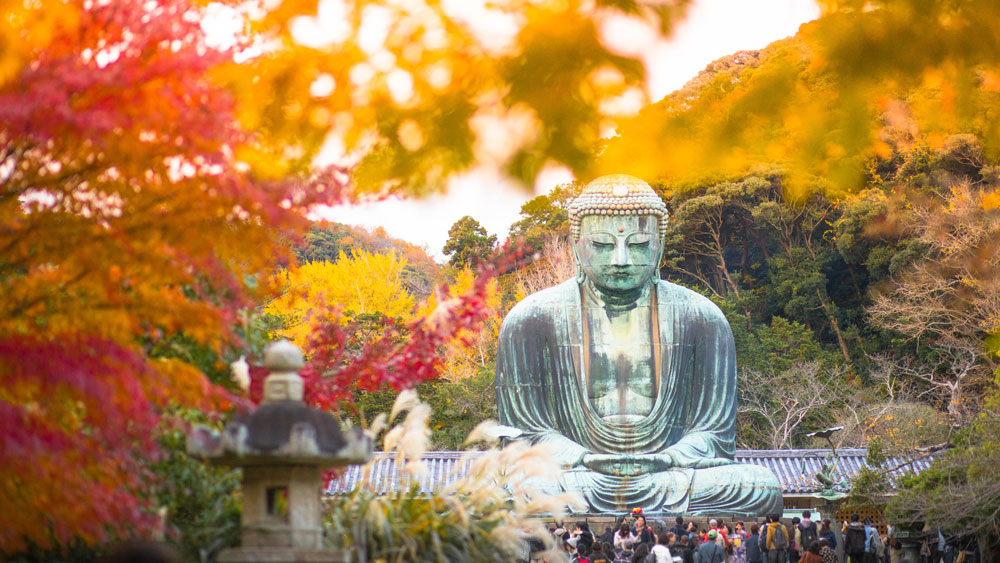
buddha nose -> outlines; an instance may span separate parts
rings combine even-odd
[[[619,266],[627,266],[631,264],[631,261],[627,247],[627,243],[624,241],[618,241],[616,245],[612,265]]]

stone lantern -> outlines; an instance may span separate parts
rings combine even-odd
[[[341,553],[322,549],[322,532],[320,499],[323,487],[322,476],[323,469],[366,462],[372,456],[372,441],[357,428],[344,431],[338,419],[330,413],[306,406],[303,401],[303,381],[297,373],[304,365],[301,351],[287,340],[271,344],[265,356],[265,365],[270,373],[264,382],[263,402],[252,412],[238,414],[231,419],[221,434],[204,428],[195,429],[188,438],[188,451],[213,463],[243,468],[242,547],[224,550],[219,557],[220,563],[261,562],[329,562],[346,560]]]

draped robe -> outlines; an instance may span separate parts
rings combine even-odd
[[[653,514],[708,514],[757,515],[781,511],[781,490],[775,476],[764,467],[733,463],[736,405],[736,369],[733,336],[723,313],[706,297],[672,283],[660,281],[653,287],[658,340],[653,338],[656,395],[651,413],[631,424],[608,422],[597,415],[588,398],[583,316],[579,283],[574,279],[533,294],[514,307],[503,322],[499,338],[496,386],[499,423],[520,429],[531,443],[548,443],[565,468],[557,489],[581,492],[589,504],[589,513],[621,512],[638,506]],[[675,468],[639,475],[611,475],[595,472],[578,463],[586,453],[629,455],[667,453],[675,460]]]

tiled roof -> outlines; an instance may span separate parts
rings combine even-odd
[[[778,478],[785,496],[818,493],[822,488],[813,476],[820,470],[831,450],[825,449],[804,450],[736,450],[735,461],[763,466],[772,470]],[[465,473],[472,461],[460,462],[464,452],[448,451],[429,451],[422,458],[427,471],[417,479],[422,491],[429,492],[449,483]],[[385,494],[394,491],[399,484],[400,473],[396,466],[394,457],[383,452],[375,452],[371,471],[367,479],[368,483],[376,493]],[[836,476],[837,481],[847,481],[855,476],[865,464],[866,449],[838,449],[839,458]],[[883,467],[898,468],[889,473],[891,481],[911,472],[919,473],[930,465],[931,458],[920,459],[907,464],[907,458],[889,457]],[[350,466],[340,478],[330,481],[326,494],[343,494],[353,490],[362,477],[362,466]]]

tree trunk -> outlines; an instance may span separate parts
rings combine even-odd
[[[838,321],[834,315],[819,289],[820,288],[816,288],[816,294],[820,301],[822,307],[828,318],[832,328],[835,333],[839,345],[846,363],[850,364],[851,361],[846,343],[840,330]]]
[[[854,264],[848,264],[848,271],[859,302],[863,302],[863,297],[858,284],[856,277],[855,268]]]

